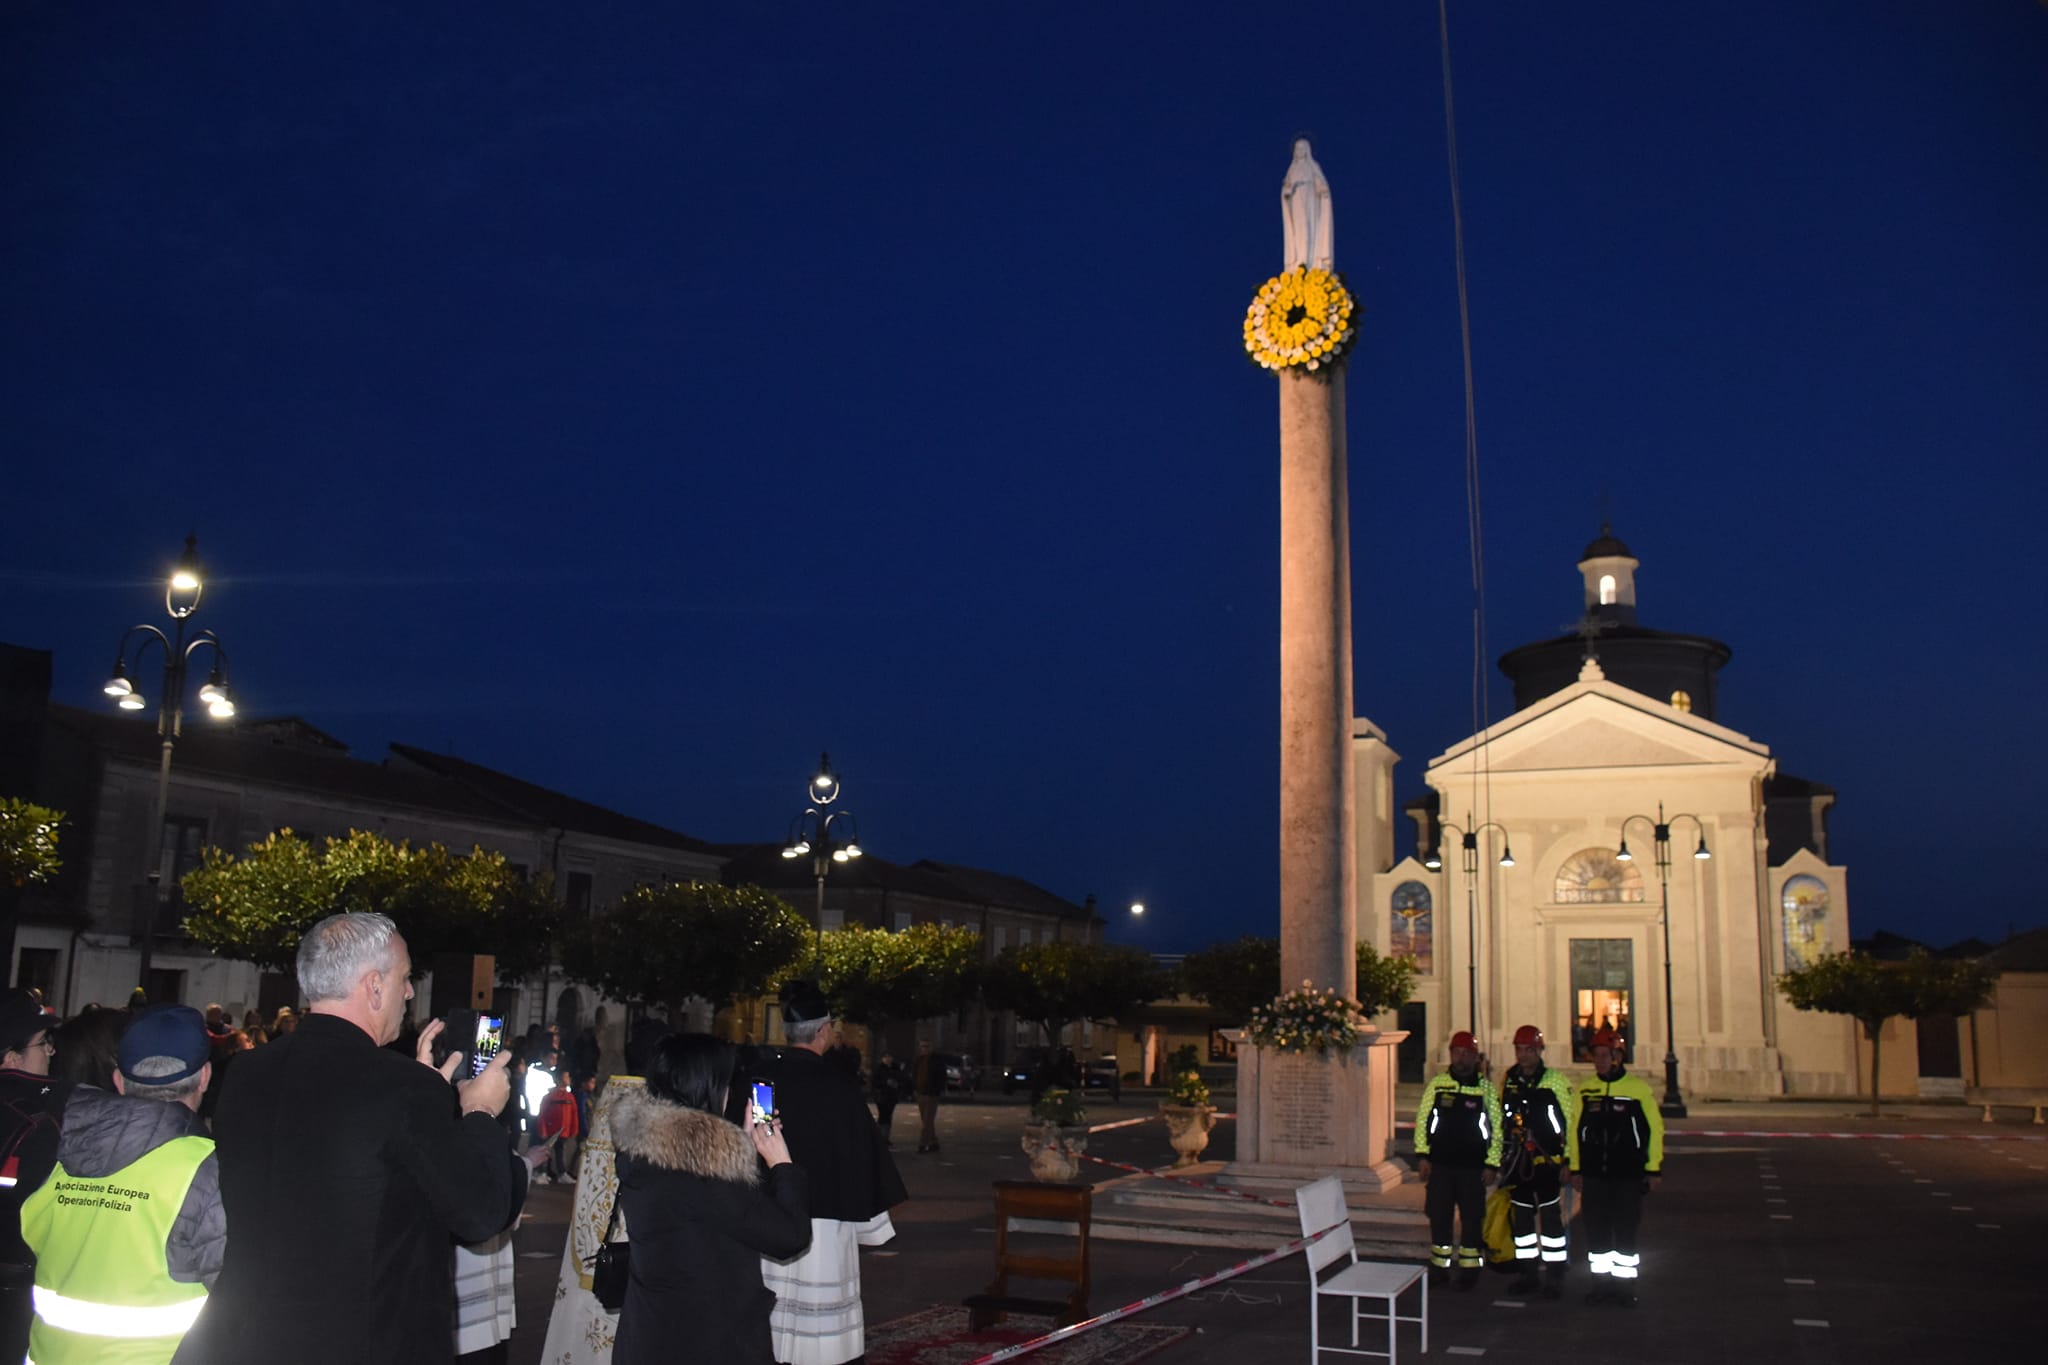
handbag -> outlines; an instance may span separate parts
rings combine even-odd
[[[611,1240],[620,1220],[620,1209],[615,1202],[604,1240],[590,1260],[592,1293],[607,1312],[616,1313],[622,1309],[630,1276],[631,1242]]]

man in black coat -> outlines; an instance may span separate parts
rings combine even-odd
[[[775,1102],[791,1157],[809,1180],[810,1249],[794,1260],[763,1259],[763,1282],[778,1297],[770,1320],[777,1359],[788,1365],[839,1365],[864,1354],[864,1315],[861,1302],[858,1246],[881,1244],[895,1235],[886,1211],[907,1197],[905,1187],[865,1102],[858,1080],[823,1059],[839,1038],[827,1000],[815,987],[803,982],[785,991],[782,1014],[791,1045],[760,1068],[775,1086]]]
[[[482,1242],[512,1223],[524,1199],[527,1173],[495,1118],[509,1097],[504,1052],[476,1079],[449,1085],[465,1054],[454,1054],[441,1071],[383,1047],[398,1036],[411,995],[409,951],[388,917],[346,913],[322,920],[303,937],[296,965],[310,1008],[295,1031],[241,1058],[214,1119],[228,1242],[225,1263],[195,1335],[207,1339],[190,1357],[222,1365],[410,1365],[438,1365],[453,1358],[452,1241]],[[421,1034],[419,1057],[425,1059],[441,1026],[437,1020]]]

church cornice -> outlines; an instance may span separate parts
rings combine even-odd
[[[1483,731],[1458,742],[1430,761],[1425,772],[1432,774],[1477,767],[1477,755],[1482,746],[1500,747],[1515,740],[1527,740],[1535,727],[1553,728],[1545,723],[1573,708],[1619,708],[1639,725],[1646,720],[1732,751],[1726,757],[1734,761],[1739,756],[1771,766],[1769,746],[1720,724],[1674,708],[1619,684],[1605,681],[1577,682],[1519,711]],[[1697,761],[1712,761],[1704,752]]]

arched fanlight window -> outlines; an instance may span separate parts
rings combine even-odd
[[[1555,883],[1554,902],[1560,904],[1634,903],[1644,901],[1643,878],[1634,862],[1621,862],[1616,855],[1616,849],[1588,848],[1574,854],[1560,867]]]

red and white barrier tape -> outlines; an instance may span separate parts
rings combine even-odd
[[[977,1358],[969,1365],[996,1365],[1109,1323],[1182,1297],[1293,1255],[1346,1225],[1339,1224],[1226,1268],[1081,1322]]]
[[[1088,1132],[1093,1133],[1109,1131],[1152,1122],[1160,1121],[1164,1116],[1157,1114],[1152,1114],[1124,1120],[1090,1126]],[[1233,1112],[1213,1114],[1214,1121],[1235,1120],[1238,1115]]]
[[[1701,1137],[1730,1138],[1758,1138],[1831,1139],[1901,1141],[1932,1140],[2045,1142],[2048,1136],[1964,1133],[1880,1133],[1749,1130],[1675,1130],[1666,1128],[1665,1139]]]

